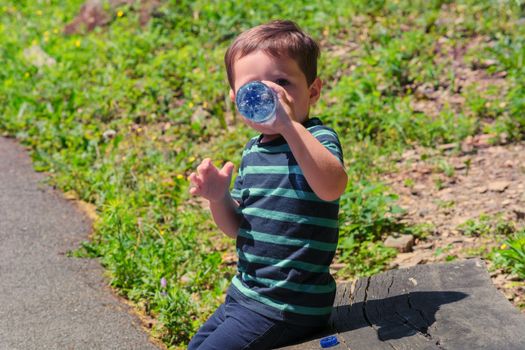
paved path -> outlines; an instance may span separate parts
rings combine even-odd
[[[0,137],[0,350],[67,349],[159,349],[148,341],[146,333],[142,331],[138,318],[129,313],[129,308],[110,293],[102,276],[103,270],[96,259],[68,258],[64,253],[76,248],[81,241],[86,240],[90,230],[90,221],[58,193],[44,183],[45,175],[33,172],[31,162],[23,148],[13,140]]]

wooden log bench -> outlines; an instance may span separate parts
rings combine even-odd
[[[320,339],[330,335],[335,335],[340,343],[328,349],[374,350],[391,349],[488,349],[498,350],[525,349],[525,315],[515,308],[493,285],[483,262],[477,258],[458,262],[440,264],[420,265],[406,269],[392,270],[378,275],[339,285],[329,325],[325,331],[311,337],[308,341],[285,347],[280,349],[295,350],[321,349]]]

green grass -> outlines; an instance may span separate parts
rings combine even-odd
[[[521,229],[516,232],[503,243],[494,253],[493,259],[497,266],[501,267],[508,271],[516,274],[521,279],[525,280],[525,229]]]
[[[505,133],[510,141],[523,139],[525,132],[525,28],[518,20],[524,15],[522,1],[338,1],[247,1],[241,6],[232,1],[165,1],[147,26],[138,26],[138,10],[132,5],[113,11],[109,25],[89,33],[66,36],[61,30],[77,13],[83,1],[0,1],[0,130],[29,145],[36,169],[52,173],[51,182],[64,191],[75,191],[81,199],[95,204],[100,218],[96,223],[94,238],[75,254],[100,257],[118,291],[159,321],[153,331],[169,345],[182,347],[221,301],[234,269],[222,262],[221,254],[233,251],[233,242],[223,238],[213,224],[210,216],[188,193],[187,175],[206,156],[219,163],[229,160],[239,163],[241,147],[253,133],[233,115],[221,56],[234,36],[243,30],[273,18],[288,18],[296,21],[323,44],[320,73],[325,85],[321,101],[312,112],[338,131],[343,145],[346,165],[351,180],[341,202],[341,241],[336,259],[349,265],[342,273],[344,278],[373,274],[386,267],[394,253],[379,242],[388,232],[418,230],[400,224],[396,197],[377,177],[390,166],[389,157],[415,145],[434,146],[440,143],[459,142],[467,136],[482,132]],[[455,92],[452,51],[466,47],[477,36],[487,38],[465,52],[466,65],[493,59],[487,73],[506,72],[506,90],[493,88],[476,94],[470,90],[458,92],[468,101],[459,112],[446,105],[435,116],[414,110],[410,104],[418,99],[415,90],[424,83],[436,90]],[[50,66],[35,67],[22,52],[33,45],[39,45],[56,63]],[[442,163],[442,171],[451,177],[454,170]],[[167,279],[166,287],[161,287],[161,278]]]
[[[475,237],[484,236],[508,236],[516,231],[516,224],[500,215],[502,214],[494,215],[481,214],[480,216],[474,219],[469,219],[457,227],[459,232],[467,236],[477,236]]]

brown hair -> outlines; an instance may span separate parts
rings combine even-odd
[[[230,87],[234,88],[233,65],[235,61],[255,51],[260,50],[274,57],[285,55],[296,61],[299,67],[304,74],[306,78],[308,85],[311,85],[317,76],[317,63],[320,53],[319,47],[315,40],[305,33],[301,29],[296,23],[288,20],[276,20],[252,28],[240,34],[234,41],[227,50],[224,58]]]

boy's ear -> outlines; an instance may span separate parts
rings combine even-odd
[[[233,90],[234,89],[230,89],[229,94],[230,98],[233,103],[235,102],[235,94]]]
[[[310,86],[309,88],[310,96],[310,100],[309,98],[310,105],[313,105],[319,100],[322,87],[322,81],[317,77],[314,81]]]

